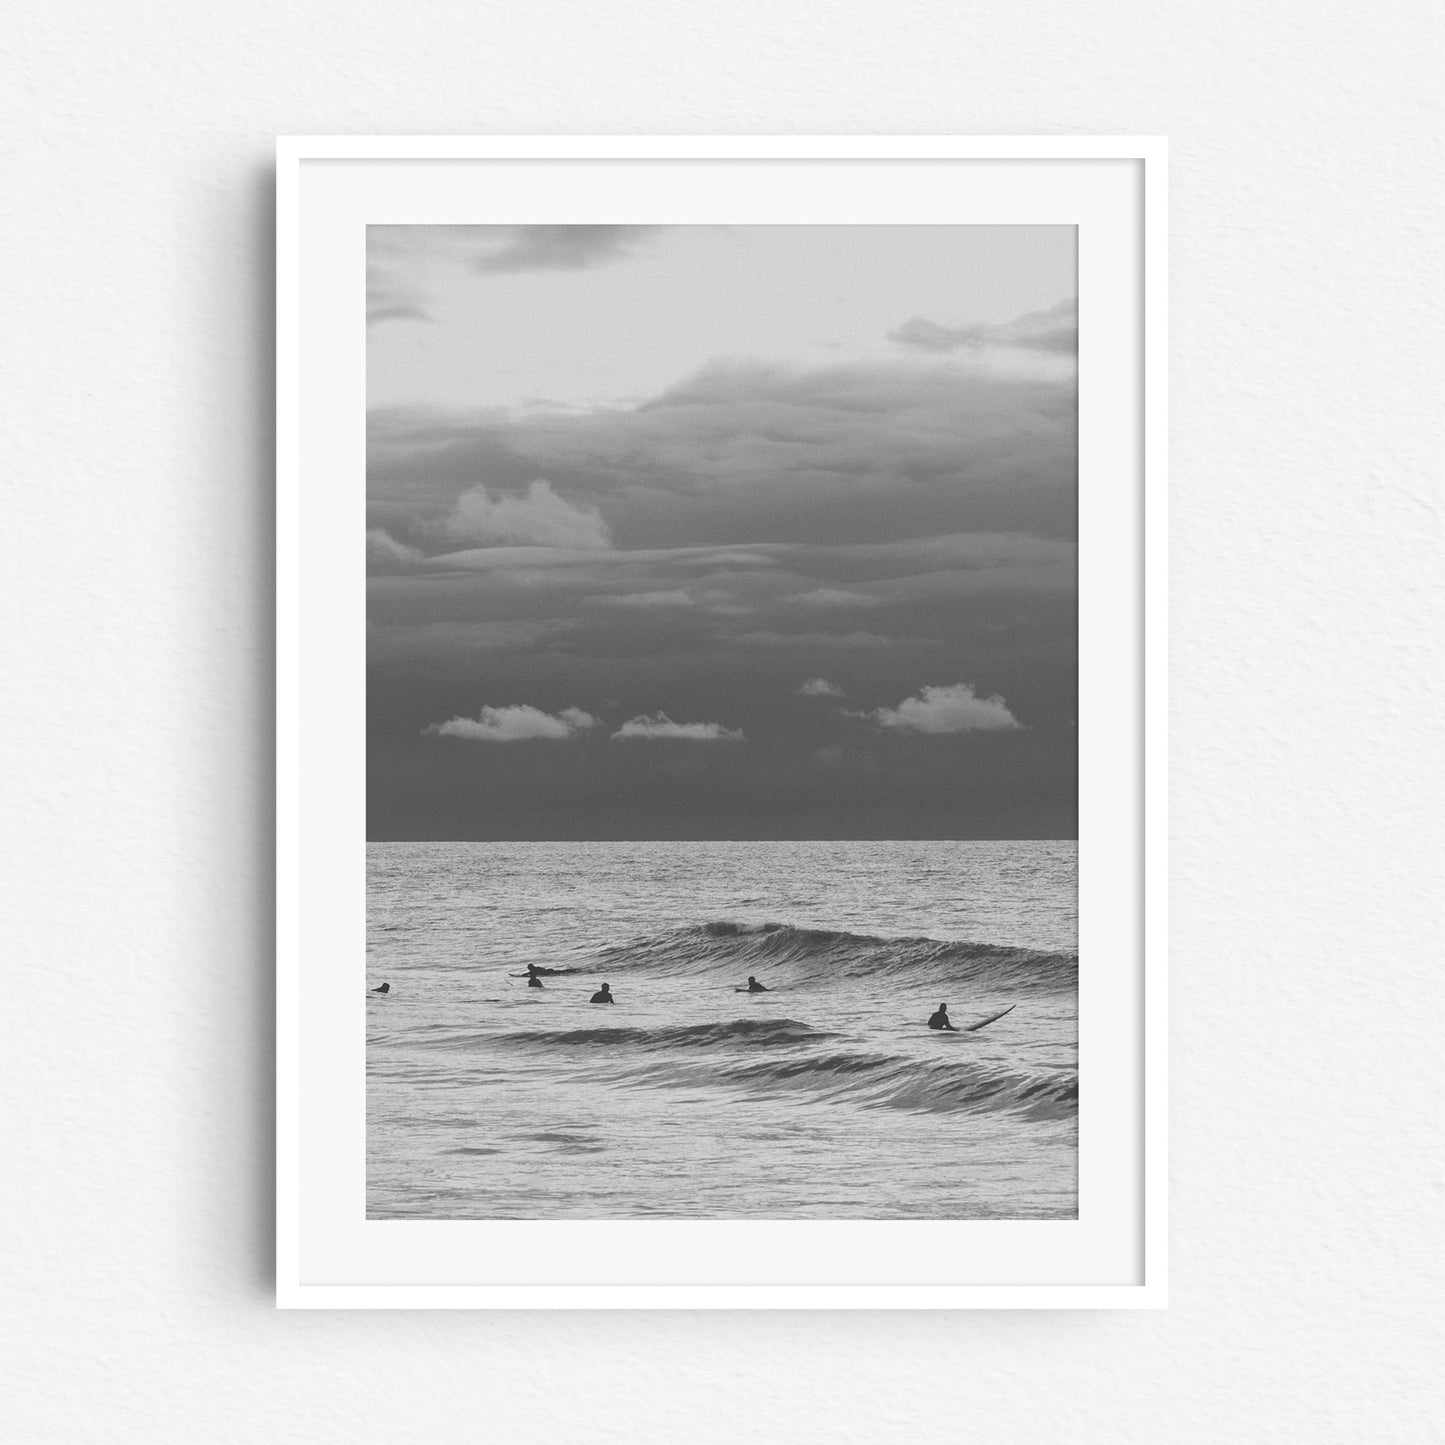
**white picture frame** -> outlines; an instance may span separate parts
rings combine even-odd
[[[1166,142],[1138,137],[287,137],[278,142],[278,940],[277,1301],[284,1308],[1158,1308],[1166,1303],[1166,283]],[[1080,1216],[1072,1221],[368,1221],[364,1204],[364,738],[363,507],[365,388],[365,226],[379,223],[573,222],[1064,223],[1080,228]]]

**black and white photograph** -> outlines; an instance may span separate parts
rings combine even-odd
[[[1445,599],[1442,595],[1440,6],[747,3],[89,4],[20,5],[0,65],[5,131],[6,750],[0,1443],[65,1445],[1426,1445],[1445,1420],[1442,1119]]]
[[[1071,1220],[1078,1214],[1078,467],[1076,228],[1065,225],[567,225],[373,225],[367,228],[366,1213],[368,1220]]]

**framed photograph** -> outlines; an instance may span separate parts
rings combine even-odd
[[[279,143],[278,1300],[283,1307],[1160,1307],[1165,1302],[1164,142],[1137,138],[492,138],[288,138]]]

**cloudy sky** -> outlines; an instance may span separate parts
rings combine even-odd
[[[1076,384],[1075,231],[1064,227],[570,227],[372,227],[369,234],[368,457],[368,825],[371,838],[965,838],[1074,836],[1076,779]]]

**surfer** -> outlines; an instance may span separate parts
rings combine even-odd
[[[382,995],[389,993],[389,982],[383,982],[380,986],[369,991]]]
[[[601,986],[600,990],[591,996],[590,1002],[594,1004],[602,1003],[611,1004],[615,1002],[610,990],[610,985],[604,982]]]
[[[949,1020],[947,1012],[947,1003],[940,1003],[938,1010],[928,1019],[928,1027],[934,1030],[959,1031]]]
[[[759,993],[771,990],[759,982],[755,977],[750,975],[748,977],[746,989],[740,989],[736,991],[745,991],[749,993]]]
[[[540,989],[544,987],[540,977],[540,972],[536,963],[529,963],[527,969],[528,987]]]

